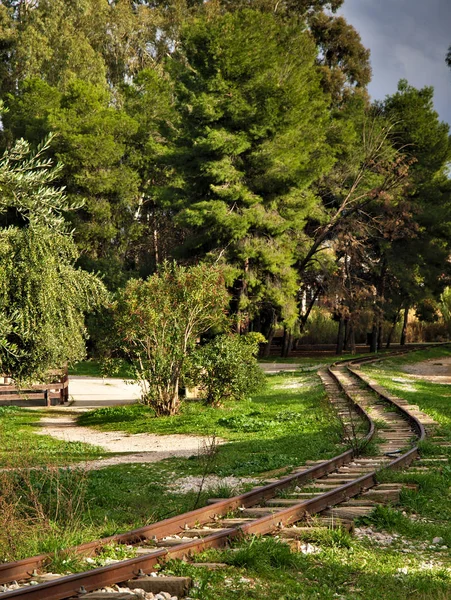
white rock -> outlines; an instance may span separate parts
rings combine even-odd
[[[304,554],[314,554],[320,552],[320,548],[316,547],[311,544],[307,543],[305,544],[301,544],[300,549],[300,551]]]
[[[443,539],[442,537],[434,537],[432,541],[433,544],[442,544],[444,540]]]

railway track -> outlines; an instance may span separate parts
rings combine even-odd
[[[396,469],[407,467],[418,458],[417,443],[425,438],[426,433],[424,424],[429,422],[426,416],[400,399],[389,396],[385,391],[359,372],[359,365],[372,359],[365,359],[337,363],[319,373],[330,399],[342,421],[345,435],[351,445],[350,449],[331,459],[307,464],[298,468],[290,475],[235,497],[226,499],[213,499],[207,506],[127,533],[80,545],[67,551],[72,555],[93,556],[106,544],[132,544],[136,546],[137,557],[92,570],[33,585],[28,583],[38,571],[44,571],[50,560],[50,555],[35,556],[13,563],[0,564],[0,585],[19,580],[21,588],[0,593],[0,600],[23,598],[29,600],[62,600],[83,595],[87,592],[130,580],[156,570],[156,566],[169,559],[184,559],[205,549],[224,546],[234,539],[253,534],[274,534],[293,539],[301,538],[306,528],[312,525],[312,515],[321,514],[315,525],[346,524],[348,519],[371,511],[377,502],[399,492],[394,484],[378,485],[378,472],[382,469]]]

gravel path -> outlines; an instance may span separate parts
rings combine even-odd
[[[48,435],[64,441],[88,443],[103,448],[106,452],[125,453],[121,455],[82,463],[88,468],[93,469],[120,464],[157,462],[170,457],[187,457],[198,454],[208,443],[208,437],[189,435],[160,435],[144,433],[134,434],[118,431],[111,432],[107,431],[100,431],[86,427],[77,426],[75,417],[67,415],[60,417],[45,417],[40,420],[41,429],[36,432],[42,435]],[[225,440],[216,439],[216,443],[224,443]]]

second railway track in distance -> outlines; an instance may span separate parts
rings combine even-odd
[[[75,547],[68,550],[71,554],[87,556],[94,555],[107,544],[134,544],[139,556],[85,572],[73,574],[32,586],[27,581],[38,571],[43,572],[51,559],[47,554],[0,565],[0,584],[19,581],[23,587],[0,594],[0,600],[16,599],[39,600],[64,600],[78,595],[82,598],[86,592],[126,581],[155,571],[158,565],[170,559],[185,559],[208,548],[217,548],[243,536],[273,534],[292,539],[300,538],[305,527],[311,526],[311,515],[320,514],[319,523],[344,523],[349,513],[373,505],[390,490],[390,486],[378,486],[378,472],[382,469],[398,469],[408,466],[419,457],[417,444],[425,438],[426,433],[424,424],[430,422],[426,416],[400,399],[392,397],[359,372],[359,364],[375,359],[364,358],[351,361],[343,361],[319,372],[329,397],[341,419],[352,448],[329,460],[312,462],[296,469],[291,475],[231,498],[213,500],[208,506],[125,533]],[[365,447],[374,449],[370,455],[360,456]]]

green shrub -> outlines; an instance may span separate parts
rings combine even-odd
[[[115,350],[119,348],[132,366],[134,378],[141,386],[143,402],[151,406],[159,416],[177,414],[180,406],[178,391],[189,355],[194,351],[197,338],[212,329],[222,328],[226,323],[226,310],[229,298],[220,269],[203,264],[187,267],[165,263],[157,272],[146,280],[130,280],[119,294],[113,309],[116,337],[110,340]]]
[[[191,377],[194,383],[200,387],[202,396],[207,404],[217,406],[227,399],[241,400],[250,394],[257,391],[263,387],[265,381],[263,372],[258,365],[256,357],[259,350],[259,343],[264,341],[263,335],[256,333],[251,333],[241,336],[236,334],[220,335],[198,349],[194,356]]]

